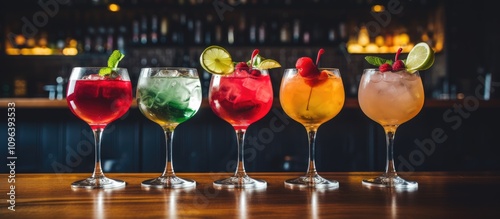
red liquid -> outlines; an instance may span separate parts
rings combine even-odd
[[[209,96],[209,103],[214,113],[232,125],[236,130],[245,129],[251,124],[264,117],[269,111],[272,106],[273,98],[272,88],[269,75],[257,77],[220,77],[220,82],[217,84],[212,81],[211,90]]]
[[[108,124],[125,114],[129,109],[132,102],[132,86],[130,81],[110,80],[71,80],[68,86],[67,102],[70,109],[74,114],[89,124],[92,129],[104,128]]]

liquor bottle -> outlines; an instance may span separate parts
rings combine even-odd
[[[266,24],[267,23],[263,22],[259,25],[258,32],[258,41],[260,44],[264,44],[266,41]]]
[[[202,24],[200,20],[196,20],[194,24],[194,43],[198,45],[202,43],[203,36],[202,31]]]
[[[212,31],[214,31],[214,27],[215,28],[213,24],[213,16],[210,14],[209,13],[206,17],[206,22],[204,26],[205,26],[204,37],[204,41],[205,45],[210,45],[214,39],[214,35]]]
[[[236,32],[236,43],[239,45],[245,45],[248,41],[247,39],[249,35],[247,34],[247,30],[246,15],[243,13],[241,13],[239,18]]]
[[[105,51],[105,42],[104,37],[105,39],[106,30],[104,26],[99,26],[98,25],[97,30],[94,40],[94,47],[93,51],[96,53],[104,53]]]
[[[249,28],[249,41],[251,44],[255,44],[257,41],[257,29],[256,22],[257,21],[253,20],[252,21]]]
[[[160,28],[160,43],[162,44],[166,44],[168,40],[168,36],[169,26],[168,18],[165,16],[164,15],[161,19]]]
[[[235,38],[235,32],[234,27],[233,25],[229,25],[227,31],[227,44],[232,45],[234,44]]]
[[[107,53],[111,53],[115,48],[115,35],[114,37],[115,32],[114,27],[108,27],[107,32],[105,47],[106,54]]]
[[[290,27],[289,23],[286,23],[286,22],[281,26],[280,33],[280,43],[284,45],[289,44],[291,41],[291,36]]]
[[[295,19],[293,23],[292,38],[292,43],[297,44],[301,43],[300,42],[301,29],[300,25],[300,21],[297,19]]]
[[[140,33],[139,26],[139,21],[136,19],[135,18],[132,22],[132,44],[139,44],[140,40],[139,39],[139,31]]]
[[[123,53],[127,53],[125,52],[126,48],[126,44],[125,40],[126,38],[127,30],[126,26],[122,25],[120,25],[118,29],[118,32],[116,40],[116,48]]]
[[[151,25],[150,40],[152,44],[157,44],[158,42],[158,19],[157,15],[152,15],[151,20]]]
[[[148,25],[147,18],[146,16],[142,16],[140,24],[140,32],[139,36],[140,44],[145,45],[148,43]]]

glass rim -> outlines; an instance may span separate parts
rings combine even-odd
[[[363,72],[368,71],[378,71],[380,72],[379,68],[365,68],[364,67]],[[404,70],[394,71],[388,71],[391,73],[396,73],[404,71],[407,72],[407,69],[402,69]],[[415,72],[409,74],[419,74],[420,71],[416,70]],[[380,73],[384,73],[386,72],[382,72]]]
[[[340,69],[335,67],[321,67],[317,69],[322,70],[336,70],[340,71]],[[287,70],[297,70],[297,68],[285,68],[284,70],[286,71]]]
[[[159,69],[182,69],[193,70],[197,70],[197,68],[191,67],[184,67],[178,66],[180,67],[174,66],[159,66],[157,67],[142,67],[141,70],[144,69],[158,70]]]
[[[106,68],[110,68],[106,66],[76,66],[72,68],[75,69],[79,69],[77,68],[84,69],[84,68],[91,69],[95,69]],[[114,69],[129,69],[125,67],[117,67],[115,68],[111,68]]]

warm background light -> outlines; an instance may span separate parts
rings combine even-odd
[[[371,10],[373,11],[371,12],[377,12],[375,13],[382,12],[385,10],[385,7],[382,5],[376,5],[372,6]]]
[[[109,4],[108,9],[113,12],[116,12],[120,10],[120,6],[117,4],[111,3],[113,4]]]

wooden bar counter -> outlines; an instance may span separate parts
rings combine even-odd
[[[419,182],[418,190],[411,191],[403,191],[385,188],[366,187],[361,184],[362,179],[381,174],[377,172],[349,172],[319,173],[326,178],[338,180],[341,186],[333,190],[317,190],[313,189],[295,190],[284,188],[283,180],[301,175],[301,173],[249,173],[252,177],[266,180],[269,186],[263,190],[215,190],[212,186],[213,180],[229,175],[228,173],[177,173],[178,176],[194,179],[198,183],[196,188],[188,190],[176,189],[144,189],[140,184],[143,180],[158,176],[160,173],[107,173],[108,177],[122,179],[128,183],[124,189],[98,190],[73,189],[69,186],[72,182],[89,176],[89,174],[33,174],[17,173],[15,183],[8,183],[9,174],[1,174],[0,192],[7,201],[1,205],[0,218],[169,218],[344,218],[497,218],[500,214],[500,172],[418,172],[400,174],[405,178]],[[9,185],[15,185],[15,212],[9,209]]]

